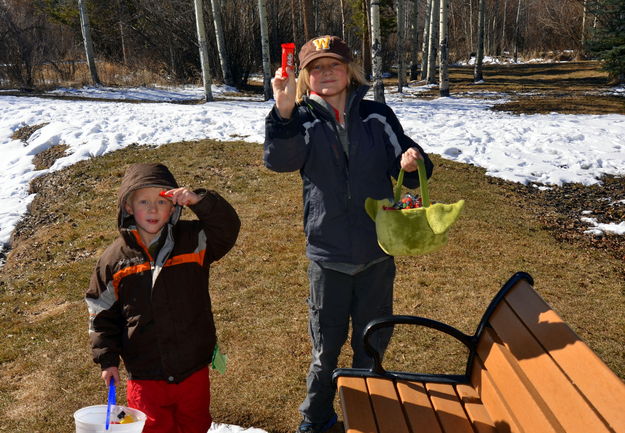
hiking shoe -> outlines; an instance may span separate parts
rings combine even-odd
[[[337,421],[337,416],[335,413],[330,419],[325,422],[321,423],[313,423],[305,421],[301,422],[296,432],[297,433],[321,433],[325,432],[331,428]]]

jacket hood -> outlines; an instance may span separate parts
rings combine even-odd
[[[127,213],[124,205],[130,193],[141,188],[154,187],[162,188],[167,190],[179,187],[173,175],[165,165],[157,163],[141,163],[131,165],[127,170],[122,180],[118,195],[118,229],[127,228],[135,223],[133,216]],[[175,224],[180,216],[181,210],[181,206],[177,206],[170,219],[170,223]]]

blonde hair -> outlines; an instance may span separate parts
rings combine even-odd
[[[366,79],[362,68],[358,63],[350,62],[346,63],[347,67],[348,80],[349,82],[348,86],[371,85]],[[298,103],[302,101],[304,96],[309,95],[310,89],[310,73],[307,67],[299,71],[299,75],[297,80],[296,95],[296,100]]]

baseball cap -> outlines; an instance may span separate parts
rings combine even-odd
[[[346,43],[342,39],[337,36],[326,35],[312,39],[303,45],[299,53],[299,66],[301,70],[312,61],[318,58],[325,57],[330,57],[335,58],[347,63],[351,62],[352,58],[350,50]]]

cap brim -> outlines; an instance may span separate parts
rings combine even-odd
[[[350,59],[348,59],[343,56],[342,55],[330,52],[318,52],[320,53],[315,53],[310,56],[305,61],[300,64],[300,69],[301,69],[305,68],[308,64],[314,60],[325,57],[334,58],[340,60],[345,63],[349,63]]]

